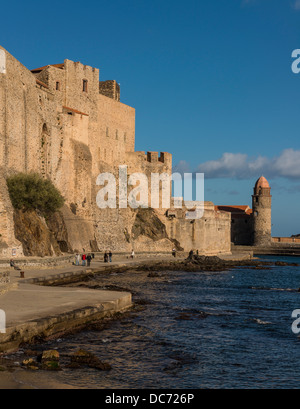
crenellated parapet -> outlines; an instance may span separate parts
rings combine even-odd
[[[168,165],[172,160],[172,156],[170,153],[166,152],[160,152],[160,156],[158,152],[153,152],[151,151],[146,153],[146,158],[147,162],[155,164],[159,162]]]
[[[106,81],[99,81],[99,93],[110,98],[115,100],[119,102],[120,100],[120,85],[114,80],[108,80]]]

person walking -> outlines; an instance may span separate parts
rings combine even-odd
[[[110,250],[108,255],[109,257],[109,262],[112,262],[112,253]]]
[[[131,256],[132,260],[134,258],[135,254],[133,249],[132,248]]]
[[[80,255],[77,253],[75,257],[75,265],[78,266],[79,266],[80,262]]]
[[[108,261],[108,256],[107,251],[105,251],[104,256],[104,262],[107,263]]]
[[[91,263],[92,258],[91,254],[88,254],[87,257],[87,266],[89,267]]]
[[[189,255],[189,257],[187,258],[192,259],[193,258],[194,252],[193,250],[190,250]]]
[[[85,266],[86,264],[86,255],[84,252],[82,255],[82,266]]]

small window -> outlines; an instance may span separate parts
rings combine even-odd
[[[125,131],[124,136],[124,140],[126,143],[127,137],[127,133]]]
[[[87,80],[83,80],[83,92],[87,92],[88,90],[88,81]]]
[[[60,82],[57,81],[56,84],[56,90],[60,90]]]
[[[106,127],[106,137],[109,137],[109,129],[110,128]]]
[[[116,140],[118,140],[118,130],[116,130]]]

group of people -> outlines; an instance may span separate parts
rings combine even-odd
[[[105,251],[104,256],[104,262],[112,262],[112,252],[110,251]],[[131,257],[133,259],[135,255],[134,250],[132,250],[130,258]]]
[[[94,257],[94,254],[88,253],[89,254],[84,253],[80,255],[80,254],[77,253],[75,257],[75,265],[79,266],[81,262],[82,267],[83,266],[90,266],[91,262],[91,261]]]
[[[105,251],[104,256],[104,262],[112,262],[112,252],[110,251]]]
[[[77,253],[75,256],[75,265],[78,266],[80,265],[85,266],[90,266],[91,264],[91,260],[94,259],[94,254],[92,253],[91,255],[90,253],[86,254],[85,252],[81,254]],[[104,256],[104,261],[105,263],[110,262],[112,262],[112,257],[113,255],[111,251],[109,250],[110,251],[105,251]],[[133,259],[135,257],[135,253],[133,249],[130,257]]]

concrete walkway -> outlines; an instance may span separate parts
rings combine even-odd
[[[7,286],[7,291],[0,295],[0,308],[5,314],[5,333],[0,333],[0,353],[17,349],[22,342],[29,342],[35,337],[42,335],[47,337],[59,334],[67,330],[75,329],[91,321],[102,318],[127,309],[132,305],[131,293],[87,289],[37,285],[40,282],[89,273],[96,271],[104,271],[109,268],[120,267],[130,263],[134,265],[133,261],[124,260],[124,262],[104,263],[95,261],[90,267],[75,266],[71,264],[48,269],[36,268],[22,269],[25,278],[21,278],[19,270],[10,269],[10,282]],[[4,325],[0,321],[0,330],[4,330]]]

